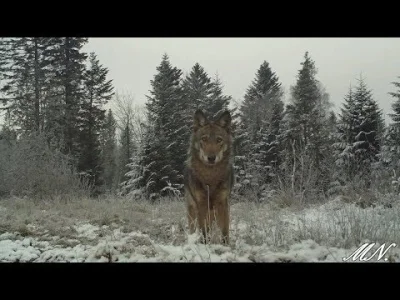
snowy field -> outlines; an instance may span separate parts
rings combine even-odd
[[[274,204],[234,203],[231,207],[231,239],[229,247],[217,244],[205,245],[200,243],[198,234],[188,235],[184,203],[177,201],[166,201],[161,204],[138,203],[121,199],[93,200],[83,200],[70,203],[44,203],[36,204],[26,199],[14,198],[0,201],[0,262],[7,262],[343,262],[343,257],[348,257],[364,243],[377,243],[365,257],[369,258],[385,242],[386,248],[393,243],[397,244],[386,252],[380,262],[400,262],[400,208],[397,199],[392,199],[392,207],[377,206],[364,209],[352,204],[335,199],[326,203],[305,208],[281,208]],[[369,262],[377,261],[377,253]]]

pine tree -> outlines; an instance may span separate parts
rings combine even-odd
[[[266,154],[264,160],[267,166],[270,166],[273,172],[278,172],[279,166],[281,165],[282,159],[280,154],[282,150],[281,140],[282,128],[283,122],[282,122],[284,115],[284,103],[281,101],[276,101],[273,106],[268,130]]]
[[[209,93],[208,102],[209,102],[206,109],[205,110],[212,118],[216,118],[218,115],[224,111],[229,110],[232,115],[233,111],[229,109],[229,106],[232,99],[232,97],[224,94],[223,91],[224,86],[218,74],[217,75],[216,73],[215,78],[212,79],[211,84],[210,95]]]
[[[7,105],[12,106],[9,105],[11,92],[10,89],[13,85],[7,84],[13,74],[12,75],[12,70],[11,66],[13,63],[12,55],[14,54],[16,50],[13,46],[17,39],[5,38],[0,38],[0,86],[1,98],[0,98],[2,105],[7,107],[3,109],[8,109]]]
[[[0,141],[2,141],[5,145],[10,146],[15,142],[17,141],[17,132],[8,126],[7,125],[3,125],[0,131]]]
[[[186,110],[184,114],[185,116],[185,121],[191,125],[193,113],[198,109],[201,109],[210,119],[216,118],[218,114],[225,110],[229,110],[230,101],[232,100],[231,96],[224,95],[223,90],[223,84],[217,73],[213,79],[208,74],[200,64],[196,63],[192,68],[190,73],[185,78],[182,83],[182,87],[185,97],[185,104]]]
[[[147,131],[143,157],[141,160],[141,165],[146,171],[142,181],[146,182],[146,190],[147,196],[156,197],[161,195],[168,194],[171,189],[174,191],[181,188],[184,158],[181,153],[186,153],[186,149],[182,149],[182,143],[177,140],[180,135],[179,131],[183,130],[185,125],[184,122],[180,122],[181,118],[182,106],[184,105],[181,84],[181,79],[182,71],[171,65],[168,55],[164,53],[161,63],[157,68],[158,72],[151,81],[152,89],[150,92],[152,96],[147,96],[146,106],[148,113],[148,119],[150,128]]]
[[[290,114],[292,124],[291,125],[292,135],[294,139],[297,135],[296,141],[298,147],[306,148],[310,142],[313,128],[318,117],[314,115],[316,111],[321,96],[317,85],[317,81],[315,77],[317,72],[314,61],[309,56],[308,52],[306,52],[303,63],[301,63],[302,67],[299,71],[297,81],[295,86],[291,87],[291,93],[293,104],[293,110]]]
[[[398,88],[398,91],[389,93],[391,96],[395,98],[395,100],[392,104],[392,107],[393,113],[390,113],[389,116],[391,118],[392,122],[390,128],[390,135],[391,139],[390,139],[389,143],[391,147],[391,151],[395,154],[400,156],[400,82],[392,82],[393,85],[397,88]]]
[[[129,120],[130,115],[128,115],[128,118],[122,129],[120,137],[120,146],[118,152],[118,170],[119,172],[118,177],[118,181],[122,187],[124,187],[124,194],[130,190],[125,191],[127,182],[130,178],[128,174],[130,170],[129,164],[131,163],[132,158],[137,151],[137,146],[134,141],[133,136],[131,125],[131,120]]]
[[[385,164],[391,166],[396,173],[395,177],[400,177],[400,114],[400,82],[391,82],[398,90],[394,92],[389,92],[389,94],[395,99],[391,106],[393,111],[394,112],[388,114],[391,120],[387,129],[386,134],[383,161],[384,159]],[[399,182],[400,180],[396,178]]]
[[[255,78],[245,94],[243,103],[240,109],[241,115],[241,121],[245,129],[244,129],[248,137],[250,144],[254,142],[257,132],[260,130],[262,121],[270,118],[271,109],[275,102],[281,102],[281,98],[283,94],[281,84],[277,75],[271,69],[268,62],[264,61],[257,71]]]
[[[266,183],[270,183],[272,178],[275,177],[277,169],[280,163],[279,152],[280,154],[280,143],[279,139],[284,109],[284,105],[282,100],[283,92],[278,76],[271,69],[269,63],[264,61],[256,73],[255,79],[252,82],[245,95],[243,103],[240,109],[240,115],[241,125],[238,129],[238,135],[237,137],[239,146],[236,155],[236,160],[239,173],[242,178],[238,181],[241,181],[252,178],[252,184],[261,187]],[[244,159],[237,159],[247,157]]]
[[[339,175],[337,177],[343,181],[344,183],[354,176],[355,167],[354,169],[354,153],[353,144],[355,140],[356,133],[355,128],[357,121],[358,117],[357,113],[355,109],[355,103],[353,90],[350,85],[349,92],[345,96],[343,106],[339,115],[339,121],[337,127],[338,129],[337,140],[335,144],[334,143],[335,151],[336,162],[340,169]]]
[[[88,55],[82,50],[83,46],[88,42],[88,38],[79,38],[65,37],[63,38],[52,38],[50,41],[50,46],[46,53],[50,57],[49,64],[50,79],[49,83],[51,87],[49,91],[49,119],[46,125],[49,131],[52,131],[54,136],[58,143],[62,146],[64,154],[72,154],[77,160],[79,155],[79,112],[82,100],[85,94],[85,89],[83,79],[86,68],[85,63]]]
[[[13,95],[16,91],[15,87],[22,72],[17,72],[23,69],[23,65],[19,62],[21,61],[20,57],[25,54],[23,50],[24,43],[25,39],[19,38],[0,38],[0,79],[2,86],[0,91],[4,94],[2,100],[5,105],[10,101],[14,100]]]
[[[134,127],[135,119],[137,116],[133,106],[134,99],[131,94],[126,94],[116,93],[113,100],[115,107],[115,114],[118,129],[117,156],[117,161],[116,182],[119,187],[117,191],[121,194],[125,194],[129,192],[129,188],[127,186],[127,180],[129,180],[129,176],[127,176],[127,172],[129,172],[129,165],[136,149],[136,146],[141,146],[141,140],[135,141],[135,135]]]
[[[379,135],[382,122],[382,114],[375,100],[373,99],[371,90],[367,86],[363,78],[360,77],[358,86],[356,88],[354,95],[355,108],[357,116],[358,117],[356,122],[355,129],[356,136],[353,144],[355,156],[355,161],[357,164],[357,170],[362,174],[367,176],[370,172],[370,168],[372,163],[377,161],[380,150],[380,142],[381,138]]]
[[[391,118],[394,125],[400,127],[400,82],[392,82],[392,84],[398,89],[396,92],[392,92],[388,93],[393,97],[396,99],[395,100],[392,104],[393,113],[388,114]],[[399,78],[400,80],[400,77],[398,77]]]
[[[0,38],[0,84],[3,84],[4,78],[5,80],[6,73],[8,69],[8,64],[10,63],[10,59],[9,54],[10,54],[9,47],[9,40],[6,38]],[[3,101],[6,99],[0,99]]]
[[[291,87],[291,104],[287,105],[286,114],[284,138],[284,170],[292,182],[292,187],[298,186],[301,192],[305,190],[316,189],[316,192],[326,192],[330,181],[329,158],[331,157],[330,148],[330,143],[328,127],[329,121],[329,109],[331,105],[328,94],[320,82],[316,79],[317,71],[314,62],[307,51],[304,56],[304,61],[301,63],[302,67],[298,73],[296,84]]]
[[[101,150],[101,159],[103,172],[102,176],[104,181],[105,187],[107,190],[112,192],[116,191],[117,185],[116,178],[117,180],[117,170],[116,153],[117,149],[116,136],[116,127],[117,125],[111,109],[109,109],[101,133],[100,138]]]
[[[151,142],[145,138],[150,138],[150,134],[148,133],[143,136],[142,144],[139,144],[137,148],[136,147],[132,153],[132,155],[127,163],[123,165],[125,173],[123,175],[125,179],[120,185],[120,194],[122,195],[139,196],[140,199],[144,194],[146,197],[147,187],[146,179],[151,180],[150,176],[144,177],[149,174],[144,171],[146,171],[144,166],[146,161],[150,160],[151,152],[147,152],[146,151],[147,150],[146,146],[148,147],[151,146]],[[145,152],[146,152],[148,156],[145,156]]]
[[[113,96],[113,91],[112,80],[107,79],[108,73],[108,69],[102,66],[93,51],[89,57],[89,67],[85,72],[83,77],[84,91],[84,95],[81,101],[79,115],[79,161],[78,168],[80,172],[83,172],[89,176],[90,182],[97,186],[101,185],[100,176],[102,174],[101,159],[101,151],[99,137],[101,131],[104,125],[106,111],[104,107]]]
[[[190,112],[194,111],[197,109],[201,109],[208,115],[210,115],[210,99],[211,95],[215,90],[213,92],[213,84],[210,78],[207,73],[202,66],[198,62],[192,68],[190,73],[186,76],[182,83],[183,92],[185,95],[186,102],[189,103]]]
[[[343,185],[353,180],[357,177],[357,180],[365,180],[368,184],[372,164],[378,161],[382,142],[384,126],[382,114],[377,104],[373,99],[371,90],[368,89],[364,80],[361,76],[358,84],[353,90],[352,86],[345,97],[338,124],[338,132],[337,141],[334,145],[335,151],[336,162],[339,168],[338,177]]]
[[[333,179],[334,175],[334,169],[335,163],[332,154],[332,147],[335,141],[334,139],[335,135],[335,116],[332,110],[330,110],[332,103],[330,102],[329,95],[321,83],[317,80],[318,91],[319,89],[320,97],[315,110],[315,115],[317,118],[313,130],[313,134],[311,140],[314,146],[309,149],[315,153],[315,166],[318,176],[315,181],[316,187],[319,192],[326,194]]]
[[[1,90],[5,96],[4,103],[9,102],[12,122],[14,126],[18,126],[23,132],[43,130],[45,115],[46,92],[49,88],[48,78],[49,76],[47,67],[49,63],[50,58],[47,51],[50,46],[50,39],[46,38],[3,38],[0,44],[1,60],[0,58],[1,77],[0,79],[4,84]]]
[[[218,89],[214,87],[211,79],[205,70],[199,63],[195,63],[190,72],[182,81],[182,89],[183,97],[181,106],[179,109],[180,120],[182,120],[182,124],[180,126],[182,129],[179,136],[182,144],[182,149],[187,149],[189,145],[190,130],[192,122],[193,115],[196,109],[201,109],[211,118],[214,112],[211,102],[211,96],[218,97]]]
[[[338,132],[338,120],[336,115],[334,111],[330,111],[328,115],[327,124],[327,129],[329,133],[328,139],[330,140],[330,144],[333,145],[336,141],[337,136]]]

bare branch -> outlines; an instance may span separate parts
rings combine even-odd
[[[147,122],[145,111],[145,108],[141,106],[134,103],[134,96],[130,93],[115,93],[112,103],[113,103],[114,113],[117,123],[119,134],[125,128],[129,125],[129,128],[135,143],[139,145],[141,144],[144,131],[144,126]]]

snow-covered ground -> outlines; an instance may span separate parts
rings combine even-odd
[[[0,202],[0,262],[342,262],[343,257],[348,257],[365,242],[378,243],[365,257],[369,258],[384,242],[386,247],[383,251],[392,243],[396,243],[395,247],[390,248],[380,261],[400,262],[400,234],[399,205],[394,205],[390,208],[379,207],[362,209],[352,204],[346,204],[337,199],[325,204],[304,209],[277,208],[269,204],[257,205],[250,203],[238,203],[231,206],[231,242],[229,246],[223,246],[219,244],[204,245],[200,243],[198,234],[188,235],[184,207],[183,203],[177,201],[154,205],[116,201],[89,201],[72,204],[45,204],[35,205],[21,199]],[[369,261],[377,261],[377,254]]]

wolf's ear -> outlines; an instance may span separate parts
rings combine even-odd
[[[218,125],[229,130],[231,125],[231,116],[229,111],[224,111],[218,118],[216,122]]]
[[[206,117],[203,112],[199,109],[195,111],[194,118],[194,129],[195,131],[200,127],[204,126],[208,121]]]

